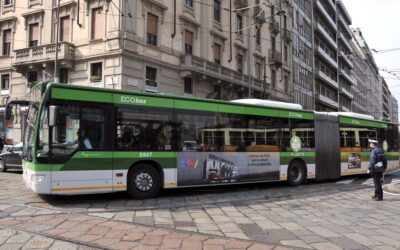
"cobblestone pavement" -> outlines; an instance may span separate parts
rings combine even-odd
[[[372,201],[370,197],[372,190],[367,176],[346,178],[336,182],[313,183],[295,188],[288,187],[284,184],[263,184],[207,189],[187,189],[176,191],[164,191],[158,198],[144,201],[130,200],[125,193],[62,197],[40,197],[24,188],[20,174],[3,172],[0,176],[0,242],[4,248],[10,238],[20,234],[30,238],[19,244],[17,248],[33,248],[29,242],[37,239],[44,242],[41,248],[50,249],[66,243],[71,249],[90,248],[124,249],[135,248],[155,249],[160,248],[205,249],[264,249],[281,248],[338,249],[400,249],[400,235],[398,231],[400,224],[400,196],[385,195],[383,203]],[[400,176],[395,175],[386,177],[387,182],[398,182]]]

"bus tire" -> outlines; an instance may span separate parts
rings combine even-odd
[[[0,160],[0,172],[6,172],[7,170],[7,168],[4,161],[2,160]]]
[[[131,169],[128,174],[128,183],[127,188],[130,196],[135,199],[147,199],[155,197],[158,193],[161,187],[161,175],[152,165],[148,164],[139,164]]]
[[[289,179],[287,179],[290,186],[298,186],[302,184],[305,181],[306,177],[306,168],[302,162],[298,160],[293,160],[289,165],[287,174],[288,178]]]

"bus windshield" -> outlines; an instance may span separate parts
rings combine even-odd
[[[34,131],[37,113],[38,111],[38,103],[34,103],[30,105],[27,118],[26,129],[24,137],[23,150],[23,157],[28,161],[32,161],[33,157],[32,156],[32,147],[34,140]]]

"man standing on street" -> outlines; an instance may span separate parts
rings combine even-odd
[[[368,173],[372,174],[375,190],[375,194],[371,197],[375,200],[378,201],[382,201],[383,199],[382,181],[384,169],[385,162],[384,157],[384,152],[382,148],[378,147],[378,141],[369,139],[369,144],[370,148],[372,148],[370,156],[368,171]]]

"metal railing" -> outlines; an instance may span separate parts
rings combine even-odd
[[[47,45],[42,45],[34,47],[15,50],[15,59],[14,63],[30,63],[33,61],[39,61],[54,60],[56,53],[56,44],[45,44]],[[58,46],[59,59],[73,59],[75,52],[75,48],[73,44],[66,42],[60,42]]]

